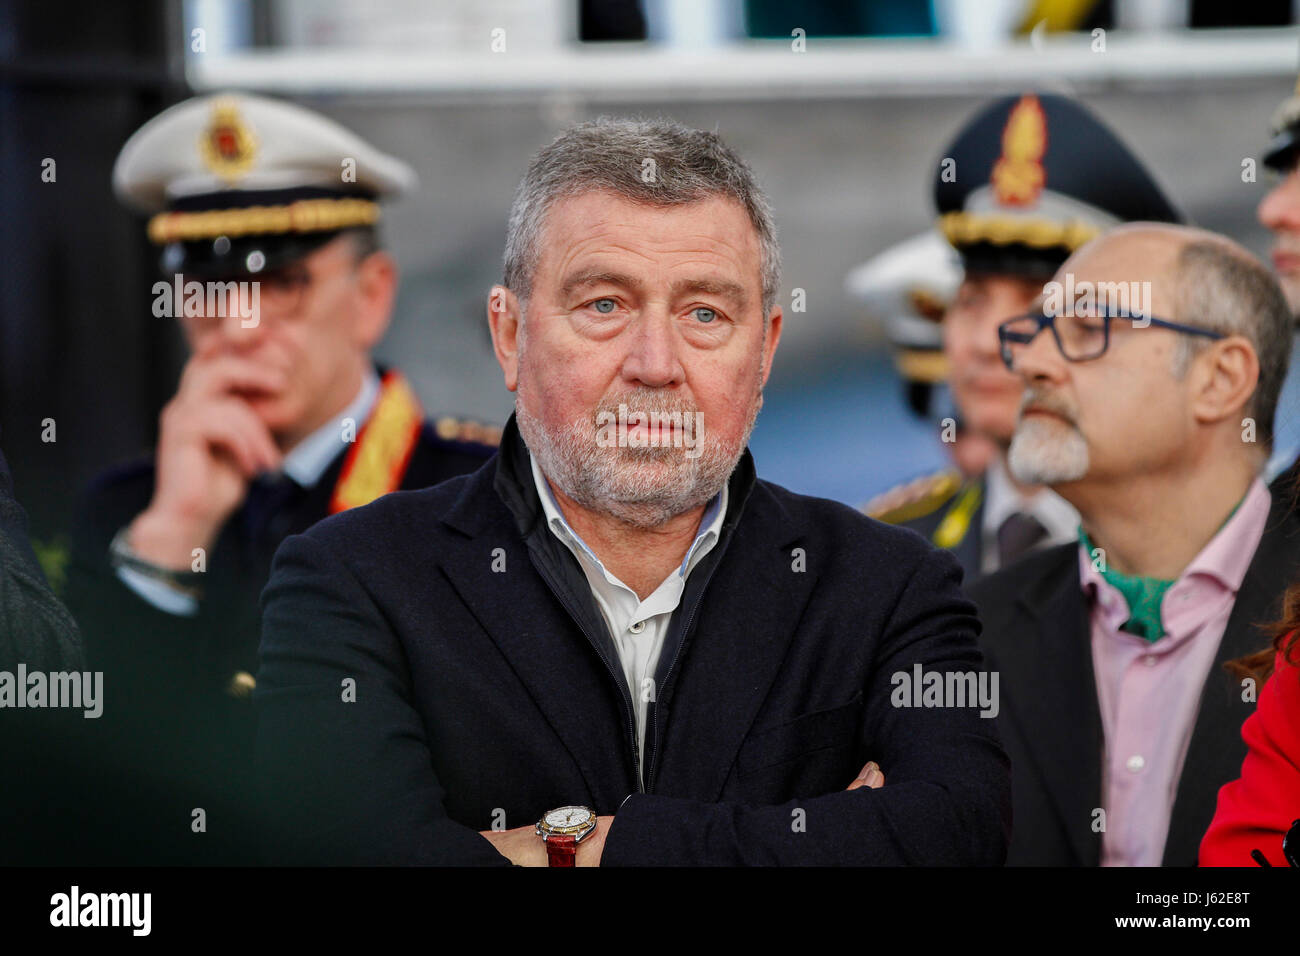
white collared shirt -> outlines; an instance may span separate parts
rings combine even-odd
[[[644,600],[605,568],[601,561],[566,521],[535,458],[530,456],[534,480],[550,530],[577,558],[617,650],[636,713],[638,761],[644,770],[644,738],[649,701],[657,699],[654,677],[673,614],[678,608],[690,573],[717,543],[727,507],[728,491],[726,485],[707,505],[694,540],[680,565]]]
[[[373,367],[367,365],[360,390],[355,398],[339,415],[304,438],[285,455],[281,472],[305,488],[313,488],[347,443],[346,435],[357,436],[378,399],[381,383]],[[350,419],[351,427],[345,433],[345,424]]]
[[[313,487],[346,445],[344,434],[356,436],[374,408],[380,389],[380,381],[373,367],[367,365],[360,390],[357,395],[341,413],[297,443],[283,458],[282,473],[304,488]],[[117,576],[134,592],[157,609],[177,616],[195,616],[200,606],[192,595],[177,590],[165,582],[124,566],[116,569]],[[346,434],[343,427],[349,418],[352,424]]]
[[[999,569],[998,531],[1004,521],[1016,512],[1024,512],[1036,518],[1048,532],[1040,547],[1076,541],[1080,518],[1073,506],[1047,487],[1040,487],[1033,496],[1025,497],[1012,483],[1002,456],[995,456],[985,473],[985,503],[983,511],[981,545],[981,572],[986,574]]]

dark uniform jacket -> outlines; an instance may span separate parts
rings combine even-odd
[[[986,480],[981,476],[963,481],[952,478],[957,472],[944,473],[943,478],[952,483],[951,490],[944,486],[933,496],[917,502],[913,509],[922,513],[907,516],[899,520],[891,520],[889,516],[882,516],[881,520],[916,531],[928,540],[950,550],[962,566],[965,581],[973,581],[981,575],[984,509],[986,502]]]
[[[250,782],[253,730],[251,679],[256,670],[260,622],[259,596],[267,580],[274,551],[286,536],[302,532],[329,514],[331,497],[347,453],[342,450],[312,488],[295,490],[268,507],[250,497],[228,521],[207,556],[203,597],[196,617],[178,616],[155,608],[120,580],[109,562],[109,540],[149,504],[155,483],[152,459],[115,470],[97,480],[89,490],[77,530],[68,580],[69,604],[85,633],[90,666],[106,672],[102,751],[122,766],[106,765],[95,784],[137,830],[135,841],[115,837],[102,851],[111,859],[126,862],[243,862],[251,859]],[[400,488],[421,488],[476,469],[493,453],[490,446],[441,438],[428,422],[424,423],[401,478]],[[206,831],[195,832],[195,809],[203,809]],[[249,514],[261,506],[267,512],[259,522]]]
[[[1095,866],[1100,862],[1102,834],[1093,831],[1094,809],[1102,806],[1103,733],[1092,662],[1089,612],[1078,576],[1078,544],[1066,544],[1035,553],[967,588],[984,624],[982,642],[990,668],[999,671],[1002,703],[998,724],[1012,763],[1015,825],[1008,865]],[[1199,709],[1177,791],[1163,858],[1165,866],[1196,866],[1199,844],[1213,817],[1219,787],[1239,775],[1245,752],[1240,726],[1256,704],[1243,701],[1241,681],[1224,670],[1223,663],[1267,648],[1271,639],[1261,627],[1279,618],[1284,590],[1300,576],[1300,517],[1290,497],[1295,468],[1272,484],[1273,501],[1263,535],[1244,578],[1211,669],[1202,690]]]
[[[893,707],[894,674],[980,670],[973,608],[960,592],[960,570],[951,556],[840,504],[795,494],[757,478],[747,450],[730,479],[728,509],[717,546],[693,569],[663,645],[647,722],[644,774],[638,772],[633,705],[614,646],[576,558],[547,529],[524,445],[511,418],[497,458],[475,473],[424,491],[392,495],[321,523],[281,547],[264,599],[264,630],[257,686],[259,776],[270,786],[278,859],[305,862],[506,864],[478,831],[531,825],[556,805],[583,804],[614,818],[602,864],[999,864],[1008,838],[1009,771],[993,725],[973,708]],[[844,791],[869,758],[887,774],[883,789]]]

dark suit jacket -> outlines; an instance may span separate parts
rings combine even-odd
[[[1007,763],[992,724],[973,709],[891,707],[891,676],[920,664],[933,671],[981,669],[973,607],[961,596],[958,564],[911,533],[884,525],[834,502],[804,497],[757,479],[747,451],[730,480],[729,506],[718,545],[693,570],[661,655],[647,731],[644,781],[638,780],[632,702],[612,643],[577,561],[546,527],[525,447],[511,418],[497,458],[475,473],[424,491],[395,494],[324,522],[281,546],[264,599],[264,629],[257,689],[259,771],[271,789],[278,860],[381,863],[505,864],[506,860],[475,831],[533,825],[546,809],[574,802],[617,817],[605,845],[603,864],[932,863],[999,864],[1003,857],[1010,808]],[[844,790],[869,758],[884,767],[884,789]]]
[[[0,452],[0,669],[13,670],[20,661],[33,671],[58,671],[81,670],[84,664],[82,640],[74,620],[49,587],[29,541],[24,511],[15,499],[7,462]]]
[[[27,517],[15,499],[4,454],[0,454],[0,669],[17,682],[19,662],[30,672],[84,671],[86,663],[77,624],[49,587],[27,537]],[[70,834],[78,827],[50,797],[69,792],[66,786],[47,787],[38,772],[65,752],[60,746],[76,723],[86,723],[82,710],[37,708],[0,709],[0,767],[4,767],[4,778],[0,785],[0,865],[47,865],[52,863],[48,837],[54,834]],[[18,693],[26,694],[26,687],[18,685]]]
[[[0,453],[0,669],[17,681],[19,663],[30,672],[84,671],[85,665],[81,636],[73,618],[50,589],[28,539],[25,513],[14,497],[6,460]],[[52,810],[47,789],[34,779],[36,769],[59,757],[68,726],[84,721],[83,711],[67,709],[6,709],[0,710],[0,767],[4,768],[4,781],[0,785],[0,866],[17,863],[44,864],[51,862],[43,836],[73,829],[67,817],[39,816]],[[39,826],[43,818],[52,826]],[[27,688],[19,685],[18,692],[24,694]],[[28,838],[35,829],[39,838]]]
[[[68,581],[69,605],[84,630],[91,667],[105,672],[105,715],[92,731],[99,743],[86,742],[94,769],[85,772],[97,804],[110,806],[123,823],[107,827],[77,857],[129,863],[251,862],[252,810],[248,804],[254,725],[251,697],[230,694],[228,687],[235,672],[256,673],[260,621],[259,596],[269,576],[273,551],[288,534],[300,533],[325,516],[345,456],[342,450],[315,485],[290,501],[273,518],[264,537],[250,539],[242,509],[230,518],[208,555],[205,594],[196,617],[180,617],[157,609],[121,582],[109,564],[110,538],[147,506],[154,490],[153,459],[114,470],[96,481],[87,494],[76,531]],[[427,422],[404,472],[401,488],[420,488],[478,468],[492,453],[490,446],[443,440]],[[204,809],[212,839],[198,839],[190,823],[194,808]]]
[[[1091,654],[1089,613],[1079,581],[1077,544],[1067,544],[1030,555],[967,588],[984,624],[982,643],[991,668],[999,671],[1002,706],[997,723],[1012,761],[1014,822],[1008,865],[1099,865],[1102,834],[1093,832],[1093,809],[1102,806],[1103,734]],[[1270,638],[1261,627],[1280,616],[1282,595],[1300,572],[1300,517],[1282,489],[1285,477],[1274,482],[1272,504],[1265,531],[1242,584],[1201,696],[1199,709],[1176,796],[1162,863],[1167,866],[1195,866],[1200,841],[1213,817],[1219,787],[1238,776],[1245,754],[1240,727],[1255,705],[1241,700],[1241,682],[1224,671],[1222,663],[1268,647]]]

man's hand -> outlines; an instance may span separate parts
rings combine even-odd
[[[884,785],[885,779],[883,773],[874,761],[869,761],[861,770],[858,776],[848,786],[845,790],[854,790],[865,786],[872,789],[878,789]]]
[[[148,507],[132,522],[128,535],[129,545],[141,558],[165,567],[189,568],[193,547],[210,548],[224,523],[245,498],[249,483],[259,472],[280,468],[282,457],[268,428],[242,397],[250,393],[276,393],[285,386],[285,373],[239,356],[222,354],[210,347],[192,357],[185,366],[178,392],[161,412],[154,495]]]
[[[504,856],[517,866],[533,866],[548,867],[548,859],[544,842],[536,832],[535,824],[502,831],[480,831],[480,835],[486,839]]]
[[[480,831],[480,835],[492,843],[499,853],[511,860],[514,865],[548,867],[549,863],[544,840],[536,833],[535,824],[504,831]],[[596,829],[577,846],[575,866],[599,866],[607,834],[614,819],[613,815],[596,817]]]
[[[607,835],[614,820],[614,815],[596,816],[596,830],[578,845],[576,857],[576,867],[599,867]]]

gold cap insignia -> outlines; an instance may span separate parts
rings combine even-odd
[[[206,166],[218,177],[232,183],[245,174],[253,164],[257,143],[251,131],[244,123],[233,100],[226,99],[214,102],[211,122],[199,139],[199,152]]]
[[[997,201],[1005,205],[1018,206],[1031,205],[1036,201],[1045,184],[1045,171],[1041,162],[1047,143],[1046,119],[1040,102],[1035,95],[1025,95],[1010,111],[1002,136],[1002,154],[993,167],[991,181]]]

